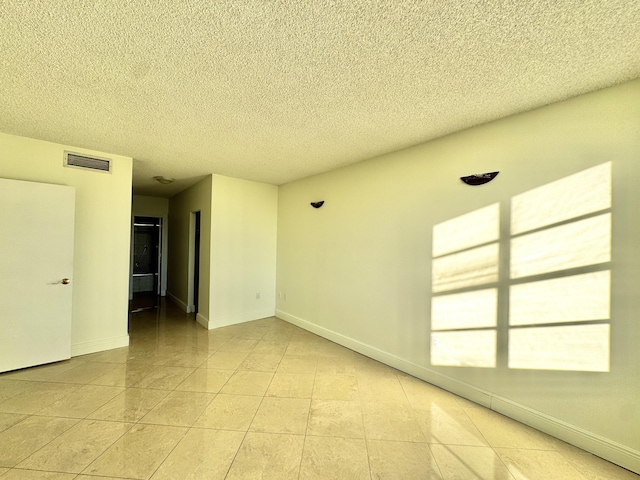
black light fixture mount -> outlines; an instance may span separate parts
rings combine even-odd
[[[310,205],[315,208],[317,209],[321,207],[322,207],[325,202],[323,201],[319,201],[317,202],[311,202]]]
[[[161,176],[154,176],[153,179],[160,183],[164,185],[169,184],[175,181],[173,178]]]
[[[495,178],[499,174],[499,170],[494,172],[491,172],[471,175],[467,176],[459,177],[463,182],[468,185],[475,186],[485,184],[489,182]]]

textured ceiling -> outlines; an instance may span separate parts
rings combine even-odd
[[[134,192],[168,197],[210,173],[280,184],[393,151],[492,120],[640,77],[640,2],[636,0],[474,0],[322,0],[302,1],[280,0],[179,0],[3,0],[0,4],[0,131],[134,157]],[[177,178],[171,186],[154,185],[154,174]]]

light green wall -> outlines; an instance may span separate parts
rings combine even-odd
[[[271,316],[275,314],[275,278],[278,190],[275,186],[217,175],[213,175],[169,200],[169,238],[168,295],[186,310],[188,301],[189,231],[190,213],[201,210],[201,242],[199,322],[208,328],[214,328]]]
[[[640,193],[640,81],[635,81],[457,133],[428,143],[286,185],[279,188],[277,279],[277,315],[487,404],[502,402],[504,412],[513,406],[512,415],[540,419],[540,427],[549,431],[556,428],[577,437],[603,438],[611,447],[606,455],[640,470],[640,374],[640,329],[638,324],[640,272],[638,205]],[[433,225],[498,201],[507,208],[513,196],[606,161],[613,161],[613,238],[611,330],[611,372],[605,373],[511,370],[506,367],[506,341],[499,345],[497,369],[430,366],[431,251]],[[481,187],[468,187],[459,180],[460,176],[497,170],[501,172],[493,182]],[[309,201],[326,200],[325,206],[317,210],[309,207]],[[499,326],[500,339],[507,336],[506,325]]]
[[[72,326],[72,355],[78,355],[127,345],[130,228],[131,208],[132,162],[131,158],[0,133],[0,177],[73,186],[76,190],[76,202]],[[112,173],[105,173],[63,167],[63,154],[65,150],[108,158],[112,159]]]
[[[278,190],[276,186],[232,178],[214,174],[212,195],[211,252],[211,311],[209,328],[213,328],[275,315],[275,279]]]
[[[189,249],[191,212],[201,211],[200,256],[200,271],[198,317],[202,324],[208,322],[210,307],[209,293],[210,289],[210,246],[212,177],[208,176],[188,189],[171,198],[169,202],[169,232],[168,276],[168,283],[167,294],[186,311],[189,301]]]

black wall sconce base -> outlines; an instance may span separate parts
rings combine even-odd
[[[499,174],[499,170],[495,172],[492,172],[472,175],[461,177],[460,178],[464,183],[468,185],[475,186],[485,184],[489,182],[495,178]]]

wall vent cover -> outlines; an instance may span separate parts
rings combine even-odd
[[[109,172],[111,171],[111,160],[109,159],[68,152],[64,152],[64,166],[88,169],[96,171]]]

